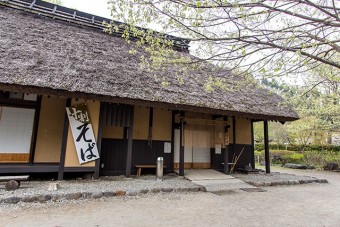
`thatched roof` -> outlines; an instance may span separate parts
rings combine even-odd
[[[236,78],[226,71],[214,72],[217,76],[225,78],[232,89],[222,89],[218,88],[213,91],[207,91],[203,86],[211,73],[209,67],[205,67],[205,71],[192,71],[189,76],[183,76],[184,84],[180,83],[175,74],[176,70],[171,67],[165,72],[160,72],[159,79],[163,76],[169,83],[168,87],[163,85],[139,65],[141,53],[134,55],[127,53],[131,48],[124,39],[112,36],[85,26],[76,25],[0,5],[0,89],[11,90],[20,90],[24,92],[34,92],[40,94],[55,94],[63,96],[84,98],[152,106],[161,106],[172,109],[197,111],[229,115],[239,115],[254,119],[265,119],[283,121],[295,120],[299,117],[289,106],[285,105],[282,98],[265,90],[251,86],[239,87],[235,85]],[[189,53],[180,53],[185,55]]]

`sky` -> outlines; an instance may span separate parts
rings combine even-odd
[[[81,11],[108,18],[111,18],[110,11],[108,8],[107,0],[62,0],[63,6],[70,8],[73,8],[78,10]]]

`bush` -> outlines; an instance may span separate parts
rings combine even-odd
[[[322,168],[328,163],[337,163],[340,167],[340,152],[330,151],[321,151],[315,150],[309,151],[305,151],[302,153],[294,151],[286,150],[271,150],[270,153],[270,158],[272,163],[277,164],[293,163],[296,164],[307,164],[313,166],[317,168]],[[255,155],[259,155],[260,159],[260,162],[265,161],[264,152],[263,150],[261,151],[255,151]],[[282,159],[280,160],[273,160],[273,156],[278,156]]]
[[[305,163],[306,163],[317,168],[322,168],[325,163],[325,161],[324,161],[326,154],[327,156],[326,152],[312,151],[306,151],[305,153],[304,151],[305,159]]]
[[[308,151],[316,151],[314,150],[321,151],[329,151],[340,152],[340,146],[328,145],[322,145],[324,146],[318,145],[306,145],[305,147],[302,145],[294,144],[290,144],[289,146],[288,144],[287,150],[294,151],[303,151],[301,150]],[[269,149],[272,150],[286,150],[286,145],[280,144],[269,144]],[[264,144],[255,144],[255,150],[262,151],[260,150],[264,150]]]
[[[304,154],[294,153],[292,154],[288,154],[284,155],[281,157],[282,161],[282,164],[289,163],[300,164],[304,163],[305,159],[305,158]]]

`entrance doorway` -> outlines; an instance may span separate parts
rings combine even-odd
[[[198,146],[193,144],[194,145],[185,146],[184,144],[184,168],[187,169],[207,169],[211,168],[211,148],[209,147]],[[180,142],[180,129],[175,129],[174,134],[174,169],[179,169],[179,164]]]

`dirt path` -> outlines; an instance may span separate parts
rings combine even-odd
[[[11,206],[8,211],[0,213],[0,226],[340,226],[340,174],[334,174],[297,172],[300,174],[310,175],[316,174],[320,177],[329,179],[330,184],[315,184],[294,186],[272,187],[267,187],[268,192],[255,192],[251,193],[242,191],[231,192],[220,196],[209,193],[175,193],[150,195],[134,198],[113,198],[85,201],[80,201],[69,204],[58,203],[50,204],[43,204],[25,205],[16,209]]]

